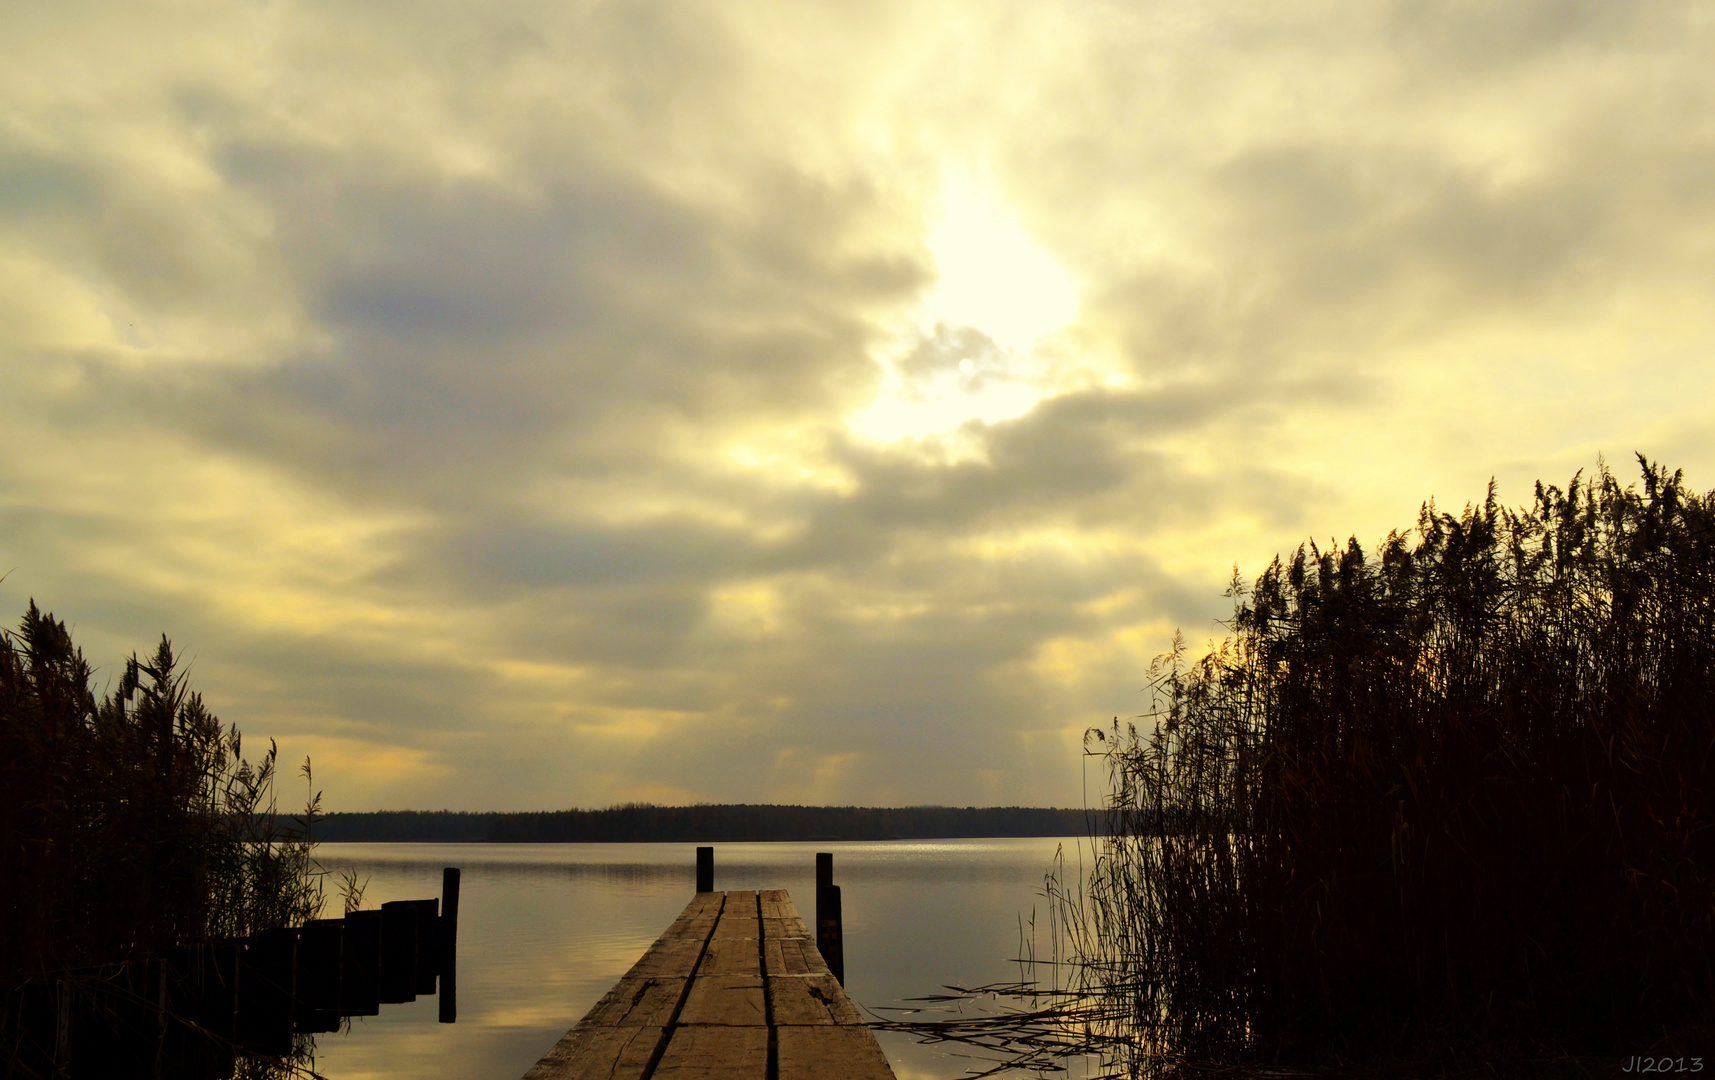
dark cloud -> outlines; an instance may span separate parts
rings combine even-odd
[[[0,217],[15,219],[86,213],[92,209],[99,197],[99,184],[79,163],[26,152],[0,153]]]
[[[1423,3],[1399,3],[1389,9],[1389,28],[1394,46],[1404,51],[1423,51],[1430,55],[1425,64],[1446,76],[1449,65],[1456,71],[1503,71],[1550,58],[1568,49],[1589,49],[1605,53],[1625,50],[1644,43],[1663,44],[1662,37],[1682,25],[1687,6],[1675,3],[1602,4],[1597,0],[1529,0],[1507,5],[1489,5],[1463,0],[1435,0]]]
[[[1566,281],[1605,229],[1611,208],[1592,188],[1599,179],[1586,173],[1575,186],[1556,176],[1520,185],[1499,185],[1484,177],[1455,171],[1427,155],[1323,146],[1259,150],[1236,159],[1223,170],[1232,203],[1244,216],[1233,224],[1246,245],[1270,244],[1283,298],[1329,307],[1361,303],[1399,287],[1402,279],[1431,272],[1439,284],[1458,290],[1462,307],[1498,293],[1537,293]]]
[[[509,520],[482,534],[467,534],[452,541],[446,558],[461,571],[482,575],[490,580],[524,588],[546,586],[599,587],[647,584],[682,589],[756,569],[757,546],[733,531],[716,529],[690,520],[601,529],[591,527],[550,529]]]

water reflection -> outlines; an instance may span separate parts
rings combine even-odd
[[[319,853],[329,870],[354,869],[370,878],[365,905],[435,892],[443,866],[461,866],[459,1023],[437,1026],[432,1001],[406,1005],[355,1024],[348,1034],[319,1037],[316,1069],[333,1080],[519,1077],[605,992],[680,911],[694,891],[694,844],[326,844]],[[806,914],[813,904],[814,852],[835,852],[835,880],[843,887],[847,989],[860,1005],[885,1006],[953,982],[971,985],[1019,978],[1015,957],[1059,839],[1026,839],[837,843],[716,844],[717,889],[787,888]],[[882,1042],[900,1078],[953,1078],[967,1071],[971,1061],[884,1032]]]
[[[566,865],[544,862],[465,861],[462,868],[467,872],[478,872],[497,880],[520,879],[524,880],[563,879],[578,881],[589,879],[608,884],[653,886],[660,884],[682,885],[688,878],[681,868],[645,863],[586,864],[580,863]],[[342,851],[336,855],[330,852],[322,861],[327,865],[337,861],[340,866],[359,866],[367,872],[390,875],[416,872],[423,859],[381,858],[370,860],[353,860]],[[428,852],[431,845],[416,843],[415,848]],[[355,845],[329,845],[325,848],[347,848]]]

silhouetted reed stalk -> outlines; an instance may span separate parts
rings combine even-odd
[[[989,1026],[992,1045],[1106,1054],[1117,1075],[1161,1075],[1229,1066],[1455,1069],[1502,1061],[1516,1070],[1665,1050],[1710,1031],[1715,952],[1715,496],[1686,492],[1680,477],[1642,460],[1642,490],[1622,487],[1605,468],[1562,489],[1538,485],[1534,506],[1512,512],[1489,498],[1456,517],[1425,505],[1413,535],[1390,534],[1371,558],[1353,540],[1324,552],[1313,544],[1270,566],[1248,590],[1234,574],[1232,635],[1192,663],[1181,640],[1152,669],[1156,707],[1137,722],[1089,731],[1085,750],[1104,759],[1111,780],[1091,866],[1071,882],[1059,868],[1048,877],[1055,985],[1032,987],[1038,1010],[1059,1010],[1058,1023],[1006,1045],[1004,1017]]]
[[[312,831],[321,798],[313,794],[303,815],[283,818],[273,798],[277,751],[273,744],[256,764],[243,759],[238,729],[225,729],[189,686],[165,637],[147,662],[132,656],[112,692],[100,698],[91,687],[93,672],[63,625],[31,602],[17,634],[0,631],[0,986],[13,987],[27,979],[161,956],[171,949],[298,924],[319,914],[323,904],[322,875],[312,860]],[[269,1071],[266,1062],[241,1062],[241,1072]]]

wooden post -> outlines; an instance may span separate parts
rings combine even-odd
[[[414,1001],[416,996],[417,934],[418,910],[412,901],[392,901],[381,904],[381,956],[378,999],[380,1004],[393,1004]]]
[[[713,880],[713,856],[714,850],[712,846],[701,846],[696,849],[696,892],[705,893],[714,891]]]
[[[240,974],[238,981],[239,1005],[236,1016],[234,1041],[252,1051],[273,1057],[287,1057],[292,1049],[292,1022],[298,930],[289,928],[266,931],[241,940]]]
[[[161,1071],[163,1076],[210,1077],[232,1075],[232,1037],[235,1000],[236,950],[229,941],[189,947],[177,957],[184,964],[172,1004],[177,1015],[175,1052],[166,1057],[173,1069]]]
[[[843,928],[839,887],[833,884],[833,853],[816,853],[816,928],[818,948],[833,974],[842,985],[844,981],[843,958]]]
[[[456,1022],[456,955],[460,886],[460,869],[455,867],[446,867],[443,871],[443,888],[440,923],[442,932],[440,954],[439,1023],[450,1023]]]
[[[342,1016],[359,1015],[377,1015],[379,1011],[379,975],[381,964],[381,912],[377,910],[359,910],[346,914],[342,956],[342,968],[340,1012]]]
[[[437,978],[440,967],[440,931],[438,915],[439,903],[435,898],[407,901],[418,909],[415,949],[416,963],[415,993],[420,996],[433,995],[436,991]]]
[[[843,987],[844,981],[843,952],[843,933],[840,886],[828,885],[817,889],[817,942],[819,950],[832,973]]]
[[[337,1032],[340,1023],[341,987],[345,922],[340,919],[314,919],[306,922],[300,930],[295,1013],[296,1030],[302,1033]]]

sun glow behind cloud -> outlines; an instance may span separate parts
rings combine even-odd
[[[938,282],[925,301],[928,317],[936,321],[976,328],[1003,349],[1025,352],[1048,334],[1074,321],[1078,311],[1078,291],[1073,279],[1006,209],[991,187],[954,172],[943,182],[938,219],[928,233],[928,245],[936,260]]]
[[[876,358],[883,371],[882,392],[851,419],[851,429],[876,443],[932,438],[958,443],[957,431],[968,422],[994,423],[1024,415],[1040,401],[1067,388],[1069,377],[1063,353],[1051,347],[1053,336],[1075,322],[1079,308],[1078,287],[1072,276],[1024,228],[992,187],[963,173],[951,170],[945,175],[925,241],[935,265],[936,282],[892,342]],[[954,457],[964,457],[969,448],[952,447]]]

